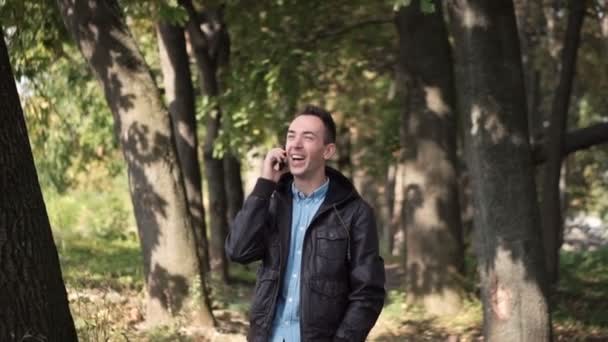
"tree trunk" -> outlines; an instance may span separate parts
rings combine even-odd
[[[211,231],[211,248],[212,268],[220,270],[223,281],[228,283],[229,279],[228,261],[224,249],[224,244],[228,231],[228,211],[227,195],[225,185],[225,172],[223,160],[213,157],[213,150],[220,130],[222,112],[220,106],[216,104],[214,110],[208,113],[206,126],[207,130],[204,145],[204,157],[209,196],[209,208]],[[208,9],[199,14],[194,8],[190,0],[179,1],[186,9],[189,15],[188,32],[190,37],[197,66],[200,74],[201,86],[204,95],[214,99],[219,95],[218,66],[225,62],[222,58],[227,58],[229,43],[227,32],[222,16],[222,8],[212,10]],[[212,29],[203,31],[201,28],[204,24]]]
[[[544,267],[532,154],[528,139],[525,93],[519,45],[512,0],[450,0],[449,5],[454,27],[455,53],[457,61],[456,78],[458,86],[460,111],[464,115],[465,141],[475,209],[474,220],[484,312],[484,337],[486,341],[550,341],[550,319],[546,296],[546,277]]]
[[[608,0],[600,0],[598,4],[600,11],[597,13],[601,13],[599,18],[600,22],[600,32],[603,39],[603,44],[604,54],[608,59]]]
[[[409,94],[406,108],[404,156],[405,217],[407,261],[406,265],[408,301],[422,304],[428,313],[441,316],[452,315],[461,310],[463,290],[460,282],[464,259],[458,190],[458,180],[456,156],[456,119],[454,107],[452,59],[440,2],[435,0],[435,11],[430,14],[422,13],[419,0],[415,0],[408,6],[401,8],[396,17],[396,22],[400,43],[400,62],[409,79]]]
[[[244,194],[241,169],[241,164],[234,154],[230,153],[225,153],[223,160],[223,165],[226,177],[225,180],[225,186],[228,204],[228,221],[231,223],[234,218],[243,205],[244,198]]]
[[[162,101],[160,93],[135,43],[121,17],[116,1],[80,1],[58,0],[59,5],[68,30],[73,36],[83,55],[90,65],[104,88],[105,96],[114,116],[116,133],[120,141],[128,168],[129,183],[132,201],[143,253],[145,282],[147,291],[146,320],[151,326],[170,322],[173,317],[179,314],[189,314],[192,322],[204,325],[214,324],[210,309],[199,295],[205,290],[201,285],[200,270],[180,165],[178,160],[170,116]]]
[[[1,169],[0,188],[0,237],[0,341],[78,341],[70,310],[57,252],[40,187],[29,142],[24,118],[10,64],[2,27],[0,25],[0,111],[3,119],[0,125],[0,161]]]
[[[337,130],[337,139],[336,143],[338,147],[337,152],[338,150],[337,167],[347,178],[352,179],[353,175],[353,168],[351,155],[352,153],[351,135],[350,131],[349,126],[345,119],[343,118],[338,125]]]
[[[585,0],[570,2],[568,21],[562,54],[560,78],[554,97],[549,127],[547,133],[547,142],[546,146],[547,158],[543,174],[541,212],[542,230],[546,265],[549,284],[556,284],[558,277],[560,239],[563,223],[560,200],[560,181],[562,158],[567,122],[567,116],[570,100],[571,91],[575,72],[577,53],[580,40],[580,32],[585,14]]]
[[[172,120],[174,134],[176,138],[176,146],[181,168],[184,175],[185,188],[197,246],[197,254],[201,268],[201,275],[204,279],[210,268],[204,206],[202,192],[202,181],[198,156],[198,140],[195,113],[195,103],[188,57],[186,49],[185,37],[183,28],[165,23],[160,23],[156,26],[158,39],[160,59],[165,89],[165,94]]]
[[[386,211],[385,216],[385,224],[382,228],[381,235],[381,251],[383,250],[387,252],[387,256],[391,253],[394,245],[394,241],[393,239],[396,225],[393,222],[395,201],[396,179],[397,163],[390,163],[385,174],[384,189],[384,198]]]
[[[533,38],[539,35],[540,28],[543,27],[542,19],[543,15],[541,2],[528,0],[515,0],[515,11],[519,37],[522,54],[524,78],[525,82],[528,114],[528,125],[530,133],[530,137],[533,143],[542,133],[542,119],[539,112],[540,100],[540,71],[536,65],[536,51],[538,48],[539,40]]]

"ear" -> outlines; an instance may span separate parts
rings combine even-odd
[[[325,144],[324,153],[323,155],[325,160],[328,160],[332,158],[336,151],[336,147],[335,143],[330,143],[326,145]]]

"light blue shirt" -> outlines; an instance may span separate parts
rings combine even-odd
[[[300,276],[303,244],[306,231],[314,216],[323,202],[325,198],[329,185],[329,178],[326,182],[308,196],[306,196],[296,188],[294,183],[292,183],[293,204],[292,215],[291,234],[288,259],[279,297],[270,340],[272,342],[297,342],[301,341],[300,332]]]

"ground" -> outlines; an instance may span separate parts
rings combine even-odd
[[[96,249],[90,246],[77,246],[72,243],[64,253],[74,259],[62,258],[72,309],[81,341],[244,341],[248,323],[246,317],[253,284],[253,268],[237,267],[232,269],[236,280],[229,286],[224,286],[216,279],[211,279],[214,314],[218,321],[217,330],[198,329],[183,322],[161,329],[149,330],[143,329],[143,294],[137,266],[128,265],[123,261],[139,259],[137,248],[127,248],[117,243],[113,246]],[[606,298],[608,291],[608,249],[601,249],[595,252],[581,253],[563,252],[562,257],[562,281],[558,291],[558,303],[554,318],[554,323],[557,341],[608,341],[608,302]],[[387,282],[388,298],[384,310],[369,337],[369,341],[481,341],[481,306],[473,295],[465,304],[461,314],[448,320],[441,320],[425,316],[419,309],[404,304],[405,295],[402,289],[404,271],[399,263],[387,263]]]

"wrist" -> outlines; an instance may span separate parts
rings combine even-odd
[[[271,179],[268,179],[263,176],[257,179],[257,181],[251,194],[255,196],[265,198],[269,198],[274,191],[277,185],[277,182]]]

